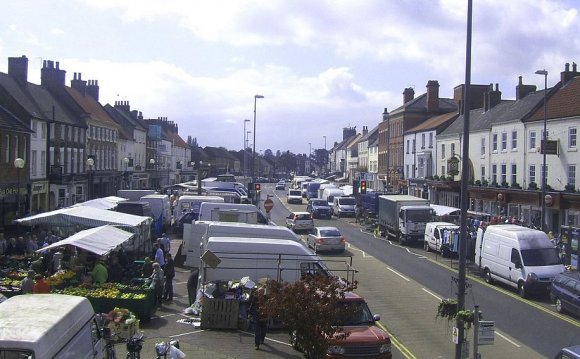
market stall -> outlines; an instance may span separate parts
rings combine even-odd
[[[83,202],[77,203],[70,207],[92,207],[100,209],[109,210],[116,208],[117,204],[128,200],[125,198],[115,196],[109,196],[107,197],[94,199]]]

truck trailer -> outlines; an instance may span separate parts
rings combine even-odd
[[[379,198],[379,229],[387,238],[391,238],[396,240],[403,244],[407,244],[413,242],[423,242],[424,238],[426,224],[432,220],[433,212],[429,200],[407,195],[381,195]]]

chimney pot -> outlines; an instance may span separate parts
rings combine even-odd
[[[565,72],[568,72],[569,70],[570,64],[569,63],[565,63]]]
[[[577,65],[574,61],[572,64],[572,70],[573,72],[577,72]]]
[[[519,80],[518,85],[522,85],[522,76],[517,77],[519,78]]]
[[[57,60],[56,64],[56,68],[58,71],[59,67],[59,63]]]

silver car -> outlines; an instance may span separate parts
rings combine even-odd
[[[315,227],[312,231],[307,238],[307,246],[313,248],[315,252],[322,251],[334,251],[345,252],[345,245],[346,241],[344,237],[336,227]]]

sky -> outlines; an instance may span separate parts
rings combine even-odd
[[[100,87],[100,101],[103,105],[117,101],[129,101],[132,110],[140,110],[145,118],[166,117],[177,124],[181,138],[195,137],[200,146],[221,146],[231,150],[242,150],[246,136],[251,147],[255,131],[257,153],[266,149],[306,153],[341,142],[343,128],[356,126],[358,133],[365,126],[372,130],[381,121],[384,109],[391,111],[403,105],[403,89],[414,87],[416,97],[425,93],[428,80],[438,80],[440,97],[453,98],[453,88],[465,82],[467,0],[125,0],[27,0],[3,2],[4,17],[0,25],[0,72],[7,72],[8,57],[27,56],[29,60],[29,82],[39,83],[42,60],[58,61],[69,85],[74,73],[81,73],[84,80],[97,80]],[[519,75],[525,83],[544,88],[544,78],[533,73],[540,68],[548,71],[548,87],[557,84],[565,63],[580,62],[580,0],[473,0],[473,16],[471,84],[498,83],[504,99],[514,99]],[[254,131],[254,104],[256,119]]]

